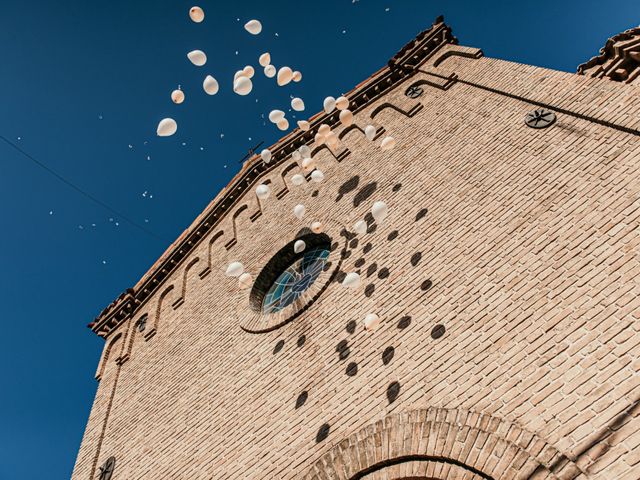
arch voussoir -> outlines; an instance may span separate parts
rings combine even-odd
[[[589,478],[577,465],[551,445],[539,437],[504,419],[486,414],[458,409],[428,408],[389,416],[358,431],[336,444],[317,461],[304,478],[308,479],[345,480],[410,479],[417,478],[443,480],[466,478],[474,480],[510,480],[514,479],[541,480],[581,480]]]

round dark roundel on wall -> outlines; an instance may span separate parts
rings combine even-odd
[[[407,88],[405,92],[405,96],[406,96],[413,99],[420,97],[423,93],[423,88],[418,85],[411,85],[411,86]]]
[[[115,469],[116,458],[112,456],[107,459],[99,468],[98,475],[98,480],[111,480]]]
[[[237,310],[241,327],[246,331],[252,333],[265,333],[276,329],[294,320],[310,307],[322,294],[338,271],[342,262],[344,250],[332,249],[332,238],[325,233],[317,234],[305,229],[278,251],[264,266],[256,278],[248,297],[237,302]],[[300,241],[304,242],[304,249],[296,251],[296,241],[300,247]]]
[[[556,120],[556,115],[552,111],[542,108],[534,110],[526,115],[524,121],[526,125],[532,128],[539,129],[546,128],[552,125]]]

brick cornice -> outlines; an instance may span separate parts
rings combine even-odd
[[[320,124],[326,123],[333,126],[339,124],[339,112],[335,111],[330,114],[320,112],[309,119],[311,126],[310,130],[305,132],[297,128],[282,138],[269,148],[272,153],[272,161],[266,165],[257,154],[246,162],[241,170],[230,183],[208,206],[204,211],[180,237],[176,240],[133,288],[129,289],[103,310],[97,318],[88,325],[98,336],[106,337],[119,325],[137,311],[154,293],[209,232],[214,229],[233,207],[238,199],[265,174],[277,168],[290,157],[292,153],[304,144],[312,144]],[[355,113],[362,110],[408,78],[416,74],[417,68],[424,63],[445,44],[456,44],[457,40],[452,34],[450,27],[445,24],[443,17],[438,17],[431,27],[419,34],[396,53],[386,65],[346,94],[350,102],[350,109]]]
[[[636,27],[620,33],[608,39],[604,46],[600,50],[599,55],[578,66],[577,71],[578,74],[590,76],[596,78],[604,78],[625,83],[633,83],[640,75],[640,27]]]

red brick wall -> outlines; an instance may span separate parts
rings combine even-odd
[[[72,478],[85,479],[112,454],[117,462],[113,478],[349,478],[369,472],[368,478],[576,478],[637,479],[640,459],[638,298],[640,189],[639,88],[492,59],[454,56],[424,70],[446,77],[455,72],[459,80],[446,90],[424,84],[424,95],[414,100],[402,95],[407,86],[422,78],[443,85],[444,80],[420,73],[356,116],[356,124],[382,126],[399,141],[396,149],[385,153],[354,129],[341,140],[351,153],[339,163],[324,149],[315,156],[326,181],[294,187],[279,201],[274,194],[283,188],[282,176],[269,173],[273,192],[254,223],[249,218],[259,208],[253,187],[236,205],[249,207],[236,220],[237,244],[227,251],[224,246],[233,236],[232,211],[135,316],[116,331],[122,335],[104,359],[98,391]],[[345,244],[338,231],[366,215],[375,200],[386,200],[391,213],[375,232],[359,237],[340,267],[346,272],[361,270],[363,285],[355,292],[333,282],[302,316],[270,333],[250,334],[240,328],[247,318],[246,293],[221,272],[230,261],[239,260],[254,274],[301,229],[315,219],[325,222],[326,233]],[[552,105],[558,121],[546,130],[526,127],[523,118],[537,103]],[[368,115],[385,101],[408,111],[419,103],[424,107],[411,118],[387,108],[371,120]],[[361,321],[371,311],[383,318],[379,330],[364,332]],[[375,182],[376,192],[354,208],[354,198],[362,187]],[[340,186],[357,174],[359,187],[336,201]],[[147,340],[133,325],[144,312],[149,316],[145,333],[157,329]],[[299,222],[291,211],[298,202],[307,205],[306,217]],[[346,339],[349,358],[339,359],[338,344]],[[386,391],[393,381],[400,385],[391,404]],[[315,441],[322,424],[330,425],[325,440]],[[296,400],[303,390],[309,393],[305,404],[296,409]],[[445,334],[434,340],[431,330],[442,324]],[[385,364],[381,355],[393,346],[393,358]],[[352,361],[358,365],[354,377],[345,373]],[[345,330],[350,321],[358,322],[354,334]],[[445,48],[474,54],[474,50],[450,46]],[[415,216],[425,207],[429,212],[419,221]],[[433,283],[426,292],[420,288],[426,279]],[[210,248],[208,240],[225,231]],[[377,276],[386,267],[389,277]]]

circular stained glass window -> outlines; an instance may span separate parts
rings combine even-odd
[[[266,293],[262,301],[262,313],[269,314],[278,312],[286,307],[295,303],[304,301],[304,295],[323,271],[330,255],[330,251],[328,247],[324,246],[320,246],[301,252],[300,257],[295,259],[275,280]]]
[[[296,319],[311,307],[327,289],[340,270],[346,245],[339,251],[339,242],[333,240],[325,233],[316,234],[305,228],[296,233],[295,237],[273,255],[258,274],[247,298],[246,291],[240,291],[236,310],[240,326],[244,331],[252,333],[265,333],[276,329]],[[301,240],[306,245],[302,251],[296,252],[295,244]]]

